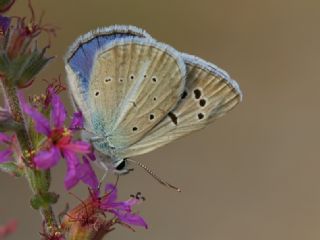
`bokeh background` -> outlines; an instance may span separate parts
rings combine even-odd
[[[239,83],[244,94],[243,102],[227,115],[205,129],[148,154],[135,158],[145,163],[168,181],[182,188],[181,194],[162,187],[140,169],[136,169],[134,173],[121,178],[119,184],[121,198],[125,199],[129,194],[141,191],[148,200],[138,208],[151,227],[147,230],[139,229],[134,233],[120,227],[109,235],[109,239],[150,239],[154,240],[173,239],[192,240],[196,239],[243,240],[314,240],[320,238],[320,185],[319,132],[320,114],[319,110],[320,68],[320,0],[196,0],[133,0],[67,0],[32,0],[37,12],[45,11],[45,21],[59,27],[58,36],[53,41],[50,53],[58,57],[38,78],[39,82],[33,86],[32,92],[38,92],[42,89],[41,78],[53,78],[60,74],[64,77],[63,54],[77,36],[97,27],[115,24],[131,24],[144,28],[157,39],[170,44],[179,50],[198,55],[227,70]],[[31,193],[23,179],[13,179],[0,172],[0,223],[15,217],[19,222],[18,231],[7,239],[38,239],[40,220],[39,214],[28,206]],[[60,213],[67,202],[74,204],[79,202],[63,190],[64,163],[54,170],[54,181],[52,189],[62,194],[55,210]],[[11,14],[28,15],[27,0],[17,0],[16,6],[12,9]],[[88,192],[83,184],[72,191],[83,198]]]

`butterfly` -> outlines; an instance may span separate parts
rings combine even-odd
[[[65,57],[65,65],[69,87],[75,108],[82,111],[85,121],[84,138],[90,140],[97,151],[102,165],[107,169],[111,169],[118,173],[127,173],[129,170],[127,162],[132,157],[146,153],[165,145],[176,139],[203,128],[235,107],[242,100],[242,94],[238,84],[223,70],[212,64],[198,57],[179,52],[172,47],[156,40],[144,30],[133,26],[120,26],[116,25],[95,30],[81,36],[71,45]]]

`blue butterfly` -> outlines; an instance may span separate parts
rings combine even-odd
[[[85,119],[85,128],[84,137],[92,142],[100,157],[101,164],[107,169],[111,169],[118,173],[128,173],[127,162],[131,157],[149,152],[194,131],[201,129],[233,108],[242,100],[242,94],[238,85],[226,72],[211,63],[197,57],[179,52],[167,44],[161,43],[154,39],[145,31],[133,26],[113,26],[105,28],[100,28],[79,37],[70,48],[65,58],[67,76],[72,98],[76,108],[82,111]],[[137,163],[145,168],[143,164]]]

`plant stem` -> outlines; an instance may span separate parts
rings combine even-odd
[[[50,176],[50,172],[42,172],[33,168],[32,159],[27,153],[34,149],[26,127],[24,117],[21,109],[16,86],[11,83],[5,79],[0,79],[2,83],[3,91],[8,102],[11,113],[14,119],[22,125],[22,127],[16,131],[17,138],[24,158],[25,168],[25,175],[34,194],[42,196],[45,193],[47,193],[50,185],[50,177],[43,177],[45,175]],[[42,217],[45,222],[46,226],[48,232],[53,233],[57,231],[58,227],[57,222],[52,208],[49,204],[48,206],[40,207],[40,213]]]

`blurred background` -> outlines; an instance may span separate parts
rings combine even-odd
[[[32,0],[38,14],[45,10],[44,21],[59,27],[58,36],[53,40],[50,52],[57,57],[39,77],[30,94],[43,90],[42,78],[51,79],[61,74],[64,79],[64,67],[62,58],[68,47],[79,35],[97,27],[115,24],[131,24],[145,29],[154,37],[173,46],[181,51],[197,55],[216,64],[229,72],[232,77],[238,81],[244,94],[243,102],[227,115],[205,129],[148,154],[136,158],[147,165],[166,180],[182,188],[182,193],[178,193],[161,186],[139,168],[119,180],[120,198],[125,200],[131,193],[142,192],[148,201],[139,206],[140,213],[146,218],[150,226],[148,230],[139,229],[134,233],[120,227],[109,235],[107,239],[150,239],[154,240],[173,239],[192,240],[196,239],[243,240],[312,240],[320,238],[320,187],[319,130],[320,114],[319,110],[320,16],[320,0],[299,0],[199,0],[195,1],[177,0],[113,0],[70,0],[66,1]],[[18,231],[7,239],[37,239],[40,226],[40,215],[28,206],[31,194],[24,179],[14,179],[0,172],[1,191],[0,196],[0,224],[14,217],[19,221]],[[63,189],[64,165],[62,161],[54,171],[54,181],[52,189],[61,194],[61,199],[55,208],[60,213],[68,201],[72,205],[80,203]],[[18,0],[10,15],[29,15],[26,0]],[[86,187],[82,184],[71,192],[83,197],[87,195]],[[69,99],[65,93],[65,103]]]

